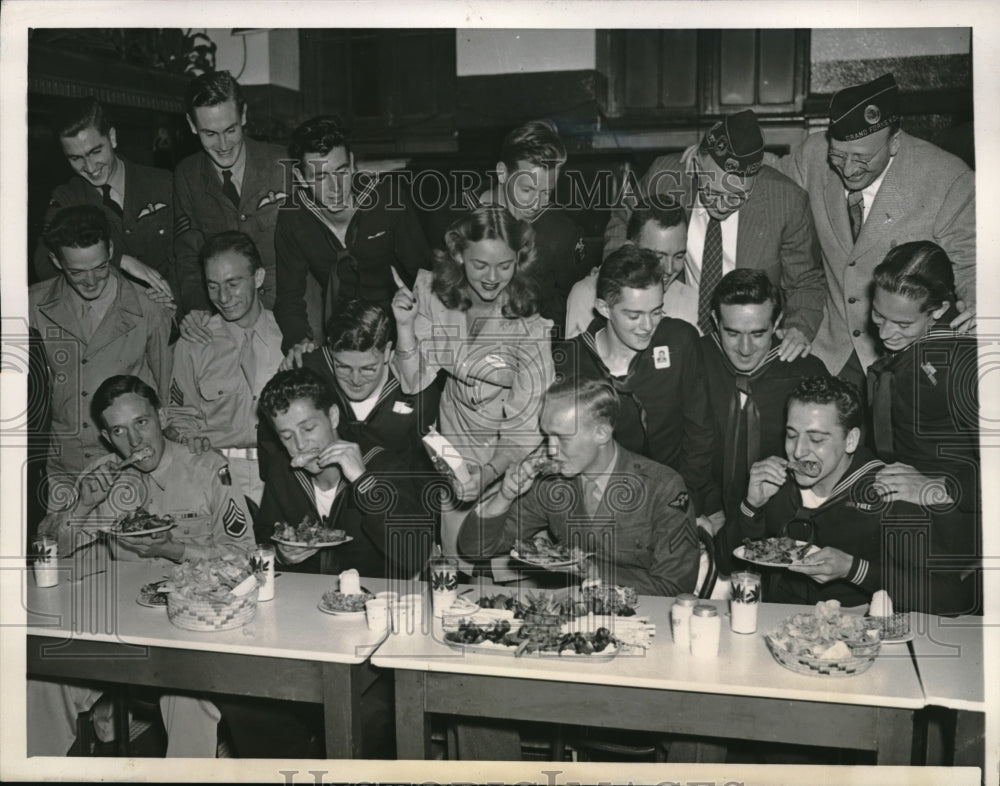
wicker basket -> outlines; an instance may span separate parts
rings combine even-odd
[[[832,660],[792,654],[774,644],[770,636],[765,636],[768,647],[774,658],[783,666],[798,673],[817,676],[848,677],[858,675],[868,670],[875,661],[881,648],[881,641],[867,642],[845,642],[852,652],[852,657],[843,659]]]
[[[879,629],[883,640],[898,639],[910,634],[911,630],[911,621],[910,614],[906,612],[898,612],[888,617],[866,616],[865,621]]]
[[[259,590],[259,586],[228,603],[216,601],[197,600],[183,597],[174,592],[169,593],[167,599],[167,612],[169,620],[179,627],[194,631],[219,631],[237,628],[249,623],[255,617]]]

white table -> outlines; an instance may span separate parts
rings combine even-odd
[[[40,677],[89,680],[320,703],[324,705],[327,758],[359,757],[361,748],[359,701],[373,679],[367,660],[385,634],[369,632],[365,620],[337,617],[322,612],[316,607],[324,591],[332,585],[332,577],[282,572],[276,579],[275,600],[258,604],[255,620],[240,629],[218,632],[191,632],[169,623],[165,607],[147,608],[134,602],[141,585],[164,577],[170,566],[140,562],[110,562],[104,572],[73,583],[65,576],[58,586],[40,590],[29,576],[23,605],[28,611],[28,674]],[[385,580],[365,579],[363,585],[374,592],[385,588]]]
[[[911,764],[914,712],[924,706],[924,695],[906,645],[886,646],[877,662],[864,674],[848,678],[806,676],[785,669],[773,659],[761,635],[785,617],[808,608],[763,604],[758,634],[741,635],[730,633],[725,616],[719,658],[702,661],[672,644],[669,625],[670,598],[641,597],[639,612],[654,621],[657,631],[653,647],[604,662],[569,659],[476,654],[459,651],[443,643],[439,625],[426,635],[390,635],[371,659],[375,666],[396,669],[397,750],[400,758],[425,758],[429,753],[428,714],[436,713],[634,729],[687,735],[830,745],[876,751],[879,764]],[[727,605],[720,601],[715,603],[723,614]]]
[[[943,707],[951,711],[954,735],[953,758],[955,765],[984,766],[985,714],[986,710],[984,676],[983,618],[968,616],[949,618],[927,615],[913,615],[914,640],[910,644],[928,705]]]

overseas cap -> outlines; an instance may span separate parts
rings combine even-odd
[[[714,161],[725,171],[748,176],[756,174],[761,167],[764,151],[764,139],[755,113],[751,110],[744,110],[728,116],[711,128],[706,134],[702,144]]]
[[[839,141],[854,141],[881,130],[899,119],[899,90],[894,76],[889,72],[868,83],[844,88],[833,96],[830,107],[830,133],[832,138]]]

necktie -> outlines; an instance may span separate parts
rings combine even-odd
[[[228,169],[222,169],[223,180],[222,191],[225,196],[232,202],[235,207],[239,208],[240,196],[232,180],[232,171]]]
[[[750,384],[751,377],[744,374],[735,374],[735,385],[727,419],[727,433],[724,448],[726,454],[726,472],[727,488],[744,487],[740,493],[745,492],[745,482],[748,476],[749,467],[760,458],[760,419],[758,407],[753,397]],[[745,456],[738,448],[744,444],[746,449]],[[745,404],[741,398],[741,394],[746,396]]]
[[[892,381],[893,373],[889,365],[876,363],[868,371],[868,389],[872,420],[872,429],[876,455],[882,460],[888,462],[895,461],[894,450],[892,412]]]
[[[587,514],[588,518],[593,518],[596,513],[601,501],[601,495],[599,489],[595,480],[588,478],[584,478],[583,484],[584,498],[584,507]]]
[[[711,313],[711,301],[715,288],[722,278],[723,253],[722,248],[721,226],[719,221],[710,217],[706,234],[701,266],[701,273],[699,285],[698,325],[703,335],[710,335],[712,326]]]
[[[848,193],[848,209],[853,240],[856,242],[859,236],[864,220],[864,200],[862,191],[853,191]]]
[[[101,186],[103,204],[120,218],[123,216],[123,210],[113,198],[111,194],[111,187],[108,183]]]
[[[248,331],[244,333],[244,338],[240,352],[239,361],[241,370],[253,395],[257,393],[254,384],[255,375],[254,371],[255,367],[253,349],[253,331]]]
[[[81,321],[81,325],[84,333],[84,339],[89,343],[97,328],[97,316],[93,305],[88,303],[83,306]]]

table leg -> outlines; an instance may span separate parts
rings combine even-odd
[[[877,765],[911,766],[913,757],[914,711],[890,708],[879,708],[877,712],[877,726],[878,732]]]
[[[953,766],[970,766],[985,768],[985,713],[979,712],[957,710],[955,722],[954,753]]]
[[[395,701],[397,758],[401,760],[418,760],[430,758],[430,725],[425,711],[425,698],[426,676],[424,672],[397,669],[395,673]]]
[[[364,688],[361,671],[358,666],[324,662],[322,672],[326,758],[333,759],[360,758],[362,749],[361,698]]]

